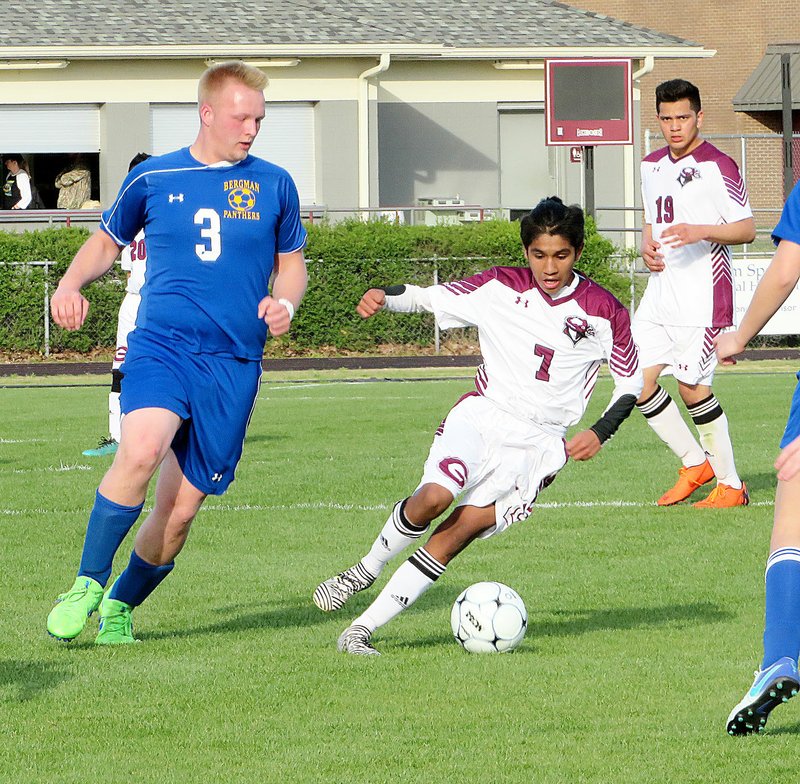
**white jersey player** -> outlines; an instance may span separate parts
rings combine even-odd
[[[637,405],[652,428],[682,462],[677,483],[659,498],[658,505],[669,506],[685,500],[698,488],[717,477],[717,485],[708,497],[694,505],[701,508],[723,508],[748,504],[748,491],[737,472],[725,413],[710,389],[717,362],[713,346],[714,338],[733,323],[733,285],[729,246],[752,241],[756,232],[745,185],[734,161],[698,135],[703,119],[698,88],[678,78],[658,85],[656,92],[658,118],[667,146],[647,156],[641,164],[642,195],[645,215],[642,256],[651,273],[646,290],[633,320],[633,332],[644,371],[644,389]],[[680,395],[697,429],[700,440],[695,439],[671,396],[658,383],[658,377],[667,370],[675,377]]]
[[[127,353],[128,335],[135,329],[136,319],[141,299],[140,291],[145,281],[147,254],[144,232],[140,231],[131,243],[124,247],[120,255],[121,268],[127,273],[126,293],[119,310],[116,337],[116,346],[112,366],[112,384],[108,399],[109,435],[100,439],[97,447],[85,450],[82,454],[91,457],[113,455],[117,449],[121,433],[120,393],[123,375],[120,369]],[[130,161],[129,172],[137,165],[152,156],[145,153],[139,153]]]
[[[356,310],[366,319],[382,309],[397,312],[433,311],[440,328],[477,325],[483,361],[476,374],[475,389],[457,401],[437,431],[416,492],[396,504],[369,553],[354,566],[318,585],[313,597],[322,611],[339,610],[353,594],[370,586],[390,559],[424,534],[430,523],[457,501],[457,505],[433,533],[427,543],[402,564],[370,607],[342,633],[338,649],[354,654],[377,655],[370,641],[373,632],[415,601],[443,573],[449,561],[477,537],[487,538],[528,517],[540,490],[551,483],[568,458],[590,460],[632,410],[643,382],[627,311],[609,292],[573,270],[584,244],[583,212],[554,197],[542,201],[521,223],[521,235],[529,268],[497,267],[463,280],[425,288],[402,286],[368,290]],[[603,360],[607,359],[616,386],[604,415],[590,428],[565,441],[566,428],[581,420]]]

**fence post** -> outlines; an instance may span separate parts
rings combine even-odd
[[[630,284],[631,301],[629,310],[631,318],[634,316],[636,295],[635,288],[635,272],[637,255],[633,254],[629,254]]]
[[[50,327],[49,304],[49,278],[50,262],[45,260],[44,267],[45,274],[44,285],[44,338],[45,344],[44,351],[45,357],[50,357]]]
[[[436,355],[440,355],[440,331],[438,323],[434,314],[434,328],[435,350]],[[437,257],[433,256],[433,285],[438,285],[438,264]]]

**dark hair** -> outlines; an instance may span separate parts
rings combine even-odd
[[[133,157],[130,162],[128,171],[131,171],[136,166],[146,160],[153,156],[144,152],[140,152]]]
[[[15,161],[21,168],[27,172],[27,164],[25,158],[20,154],[7,154],[3,156],[3,164],[8,161]]]
[[[558,196],[552,196],[541,200],[533,210],[521,219],[520,234],[523,246],[526,250],[536,238],[543,234],[563,236],[577,252],[581,250],[584,244],[584,214],[582,208],[577,205],[566,206]]]
[[[693,84],[683,79],[673,79],[664,82],[658,85],[655,90],[656,102],[656,109],[658,113],[662,103],[673,103],[684,99],[688,99],[692,110],[696,112],[701,112],[701,100],[698,88]]]

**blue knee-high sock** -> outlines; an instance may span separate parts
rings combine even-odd
[[[110,598],[124,602],[132,607],[140,605],[158,586],[174,568],[174,561],[164,565],[153,565],[143,559],[133,550],[127,567],[115,582],[109,594]]]
[[[110,577],[114,555],[127,534],[138,519],[144,504],[132,507],[117,504],[104,497],[98,490],[93,508],[89,518],[78,575],[92,578],[104,586]]]
[[[800,548],[779,548],[770,555],[767,563],[766,576],[766,608],[765,617],[763,669],[783,657],[789,657],[797,661],[800,650]]]

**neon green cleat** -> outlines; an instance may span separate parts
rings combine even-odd
[[[103,599],[100,608],[100,616],[99,631],[95,641],[95,645],[113,645],[134,643],[139,642],[133,637],[132,614],[133,608],[125,602],[109,598],[107,594]]]
[[[70,590],[58,596],[55,605],[48,615],[47,622],[47,630],[50,635],[57,639],[64,641],[69,641],[77,637],[84,628],[88,618],[99,607],[103,594],[103,587],[94,579],[84,576],[78,576]]]
[[[82,452],[82,456],[93,457],[100,457],[113,455],[117,452],[118,446],[118,442],[112,438],[106,437],[102,437],[99,441],[97,447],[88,449]]]

